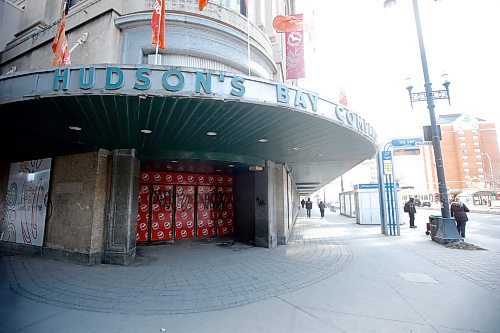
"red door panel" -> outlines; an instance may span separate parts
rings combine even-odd
[[[149,210],[150,206],[149,204],[150,196],[150,185],[140,185],[139,188],[138,205],[137,228],[137,235],[136,241],[142,243],[148,241],[148,236],[149,218],[150,214]]]
[[[215,217],[214,210],[215,188],[214,186],[198,186],[197,203],[197,238],[207,238],[215,236],[215,228],[214,221]]]
[[[173,227],[172,223],[173,201],[173,185],[153,185],[153,191],[151,197],[152,204],[151,206],[152,210],[151,217],[151,241],[167,241],[172,240],[172,233]]]
[[[176,220],[175,229],[175,239],[188,238],[194,238],[195,234],[194,229],[194,206],[195,190],[195,186],[188,186],[176,185],[176,199],[175,222]]]
[[[216,202],[217,226],[217,233],[218,237],[232,236],[234,231],[234,225],[233,221],[234,217],[233,208],[233,187],[217,187]]]

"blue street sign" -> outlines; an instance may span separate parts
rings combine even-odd
[[[382,154],[382,159],[385,160],[391,160],[391,151],[383,151]]]
[[[391,141],[391,145],[395,147],[410,146],[416,146],[417,142],[418,143],[424,142],[422,138],[408,138],[406,139],[395,139]]]
[[[378,189],[379,185],[377,184],[373,184],[369,183],[371,184],[358,184],[354,185],[354,189]]]

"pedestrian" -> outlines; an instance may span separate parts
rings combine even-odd
[[[465,204],[461,202],[459,198],[455,198],[453,202],[451,203],[450,207],[451,217],[454,217],[457,225],[457,229],[459,234],[463,238],[465,238],[465,232],[466,222],[468,221],[468,217],[466,213],[470,211],[469,210],[468,208]]]
[[[302,208],[306,207],[305,206],[305,201],[303,198],[300,203],[301,203]]]
[[[311,203],[310,199],[309,197],[305,203],[306,210],[307,214],[308,219],[309,218],[311,217],[312,201]]]
[[[324,216],[325,207],[326,207],[324,203],[322,202],[324,201],[320,201],[319,206],[318,204],[320,211],[322,219]]]
[[[415,217],[416,211],[414,200],[414,198],[410,198],[408,202],[405,203],[404,208],[404,212],[408,213],[409,214],[410,224],[410,228],[417,228],[414,224]]]

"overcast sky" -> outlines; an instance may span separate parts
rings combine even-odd
[[[306,19],[313,19],[315,30],[314,52],[310,46],[306,59],[307,71],[307,87],[337,102],[341,86],[346,91],[349,107],[370,121],[376,128],[381,142],[391,138],[421,136],[421,126],[430,123],[425,101],[418,103],[411,109],[404,79],[412,76],[415,92],[424,90],[422,69],[412,5],[412,0],[399,0],[391,9],[384,9],[382,0],[301,0]],[[466,113],[500,123],[500,109],[497,95],[500,73],[500,49],[499,45],[500,23],[500,0],[419,0],[419,5],[431,82],[434,90],[442,89],[441,73],[448,73],[450,82],[451,108],[445,100],[436,101],[436,114]]]

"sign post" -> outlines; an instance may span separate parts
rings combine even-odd
[[[386,149],[378,152],[378,170],[380,210],[381,220],[381,232],[386,235],[395,236],[399,236],[400,232],[397,187],[394,180],[394,168],[392,151]]]

